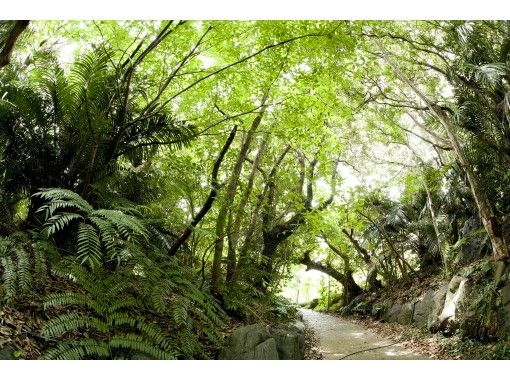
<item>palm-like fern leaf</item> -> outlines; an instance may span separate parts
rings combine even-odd
[[[84,223],[80,223],[77,234],[77,257],[81,262],[82,264],[87,263],[92,267],[101,263],[102,254],[101,247],[101,243],[97,232],[94,227],[88,224]]]

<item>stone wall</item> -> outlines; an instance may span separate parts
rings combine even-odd
[[[464,269],[452,277],[449,282],[445,282],[434,288],[427,289],[418,297],[402,302],[387,300],[379,300],[371,303],[371,314],[379,320],[411,325],[421,328],[425,328],[434,333],[440,331],[447,335],[460,331],[465,336],[476,339],[510,339],[510,277],[508,273],[504,273],[503,280],[497,284],[491,278],[490,273],[495,271],[490,268],[490,263],[486,261]]]

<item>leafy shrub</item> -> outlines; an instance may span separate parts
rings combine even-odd
[[[297,309],[295,304],[294,304],[286,298],[282,296],[275,296],[271,298],[271,301],[268,306],[268,311],[278,318],[292,318],[297,313]]]

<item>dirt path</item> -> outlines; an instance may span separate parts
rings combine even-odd
[[[398,343],[393,342],[351,322],[338,317],[320,313],[306,309],[301,309],[304,319],[315,332],[318,339],[320,347],[324,354],[326,360],[335,360],[345,358],[346,360],[355,359],[365,359],[380,360],[393,359],[416,360],[429,359],[429,358],[408,349]],[[372,350],[357,353],[353,355],[349,355],[368,348]]]

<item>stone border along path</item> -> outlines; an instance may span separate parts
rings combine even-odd
[[[300,309],[304,319],[315,332],[319,342],[319,346],[323,352],[326,360],[337,360],[341,359],[352,360],[366,359],[373,360],[424,360],[430,358],[406,348],[400,343],[391,341],[380,336],[360,326],[339,317],[325,314],[306,309]]]

